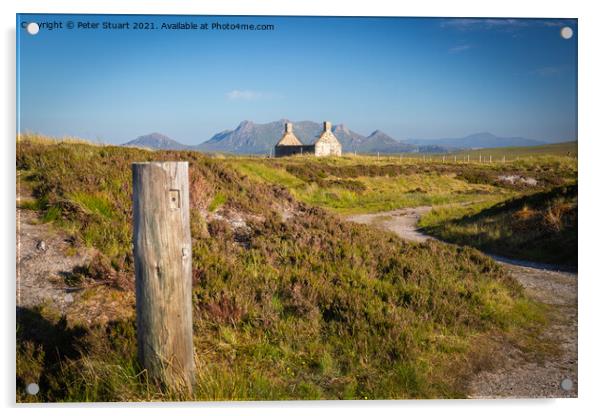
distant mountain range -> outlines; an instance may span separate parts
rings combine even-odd
[[[487,132],[483,132],[469,135],[465,137],[459,138],[425,139],[410,139],[406,140],[407,143],[422,146],[431,145],[444,147],[450,149],[485,148],[510,147],[533,146],[548,144],[546,142],[518,137],[499,137]]]
[[[195,149],[206,152],[221,152],[251,154],[264,154],[270,152],[283,134],[284,124],[289,120],[282,119],[277,121],[264,124],[257,124],[250,121],[244,121],[234,130],[227,130],[216,134],[209,140],[196,146]],[[416,146],[404,144],[377,130],[367,137],[352,131],[342,124],[334,125],[332,131],[341,143],[344,152],[374,153],[378,152],[389,153],[396,153],[412,151]],[[323,129],[322,124],[310,121],[293,122],[293,132],[300,141],[305,144],[312,144],[319,136]]]
[[[364,136],[349,129],[343,124],[333,125],[333,132],[342,144],[343,152],[372,153],[397,153],[420,152],[439,153],[463,149],[506,147],[513,146],[530,146],[547,144],[543,142],[519,137],[499,137],[489,133],[478,133],[460,138],[396,140],[380,130],[376,130],[368,136]],[[225,130],[216,134],[208,140],[197,145],[185,145],[159,133],[153,133],[139,137],[123,145],[165,150],[193,150],[205,152],[245,154],[268,154],[283,134],[284,124],[289,120],[283,119],[271,123],[260,124],[249,121],[243,121],[233,130]],[[305,144],[312,144],[322,132],[322,124],[311,121],[294,122],[293,132]]]

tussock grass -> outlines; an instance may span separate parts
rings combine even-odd
[[[499,202],[492,201],[460,207],[437,208],[421,219],[420,224],[425,231],[440,238],[454,243],[473,246],[485,251],[515,258],[554,264],[577,266],[577,185],[575,184]]]
[[[98,146],[102,146],[102,144],[83,139],[76,137],[68,136],[57,138],[59,137],[51,137],[43,135],[36,133],[27,132],[17,135],[17,143],[26,142],[38,144],[43,145],[53,145],[58,143],[73,144],[84,144]]]

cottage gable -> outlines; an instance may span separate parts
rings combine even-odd
[[[276,145],[277,146],[303,146],[302,142],[294,135],[293,131],[293,127],[292,123],[288,122],[285,125],[285,131],[282,137]]]
[[[324,129],[322,133],[318,139],[315,143],[315,156],[341,156],[342,152],[342,146],[336,137],[331,130],[332,126],[330,122],[326,121],[324,123]]]

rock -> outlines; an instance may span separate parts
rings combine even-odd
[[[47,250],[47,246],[45,242],[42,240],[38,241],[38,242],[36,246],[36,250],[37,249],[41,251],[45,251]]]

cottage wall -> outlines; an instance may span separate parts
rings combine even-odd
[[[324,131],[316,142],[315,145],[315,156],[341,156],[342,152],[342,147],[340,143],[331,131],[331,127],[332,127],[330,122],[324,122]]]
[[[290,145],[286,146],[275,146],[275,157],[283,157],[290,156],[298,154],[306,154],[313,155],[315,152],[315,145],[309,145],[293,146]]]

